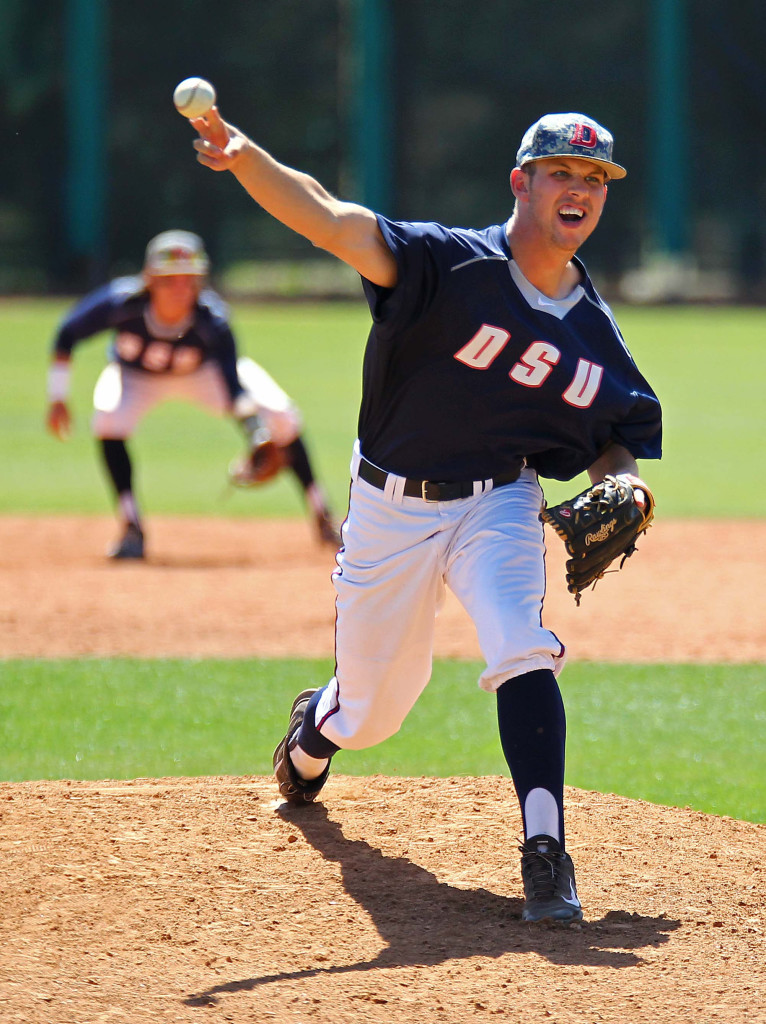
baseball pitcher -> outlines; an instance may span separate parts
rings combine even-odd
[[[635,460],[660,458],[661,416],[659,401],[635,363],[613,318],[575,253],[599,224],[611,183],[627,173],[613,158],[613,137],[601,124],[580,113],[546,114],[524,134],[509,181],[515,205],[508,220],[483,229],[449,228],[437,223],[395,221],[333,196],[312,178],[281,164],[213,109],[195,121],[197,160],[213,170],[229,170],[263,209],[359,271],[372,320],[364,358],[358,438],[351,462],[350,504],[334,575],[336,594],[336,673],[325,687],[301,691],[292,705],[287,732],[273,754],[279,791],[291,803],[309,802],[319,796],[335,752],[378,744],[397,731],[431,677],[434,618],[449,586],[475,622],[485,665],[478,684],[496,697],[500,738],[520,802],[525,832],[521,852],[525,921],[575,922],[582,918],[572,860],[566,849],[563,806],[565,714],[557,679],[565,660],[564,643],[540,621],[546,586],[542,478],[569,480],[587,470],[595,492],[555,514],[560,525],[576,518],[572,560],[622,535],[609,555],[628,554],[651,519],[653,500]],[[571,571],[575,594],[604,573],[603,560],[594,559],[588,572]]]

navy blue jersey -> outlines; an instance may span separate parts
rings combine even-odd
[[[153,322],[149,307],[149,296],[140,277],[118,278],[89,294],[70,311],[60,325],[54,343],[54,352],[68,356],[79,341],[106,330],[114,331],[109,354],[111,359],[138,371],[156,374],[183,374],[191,372],[208,360],[219,365],[232,401],[243,391],[236,372],[236,345],[227,317],[227,308],[220,296],[210,288],[202,291],[189,319],[177,329],[170,331]]]
[[[543,476],[568,481],[591,465],[612,441],[626,447],[636,459],[661,457],[661,409],[657,398],[638,370],[608,307],[600,299],[579,260],[582,282],[565,301],[550,300],[527,281],[513,260],[504,224],[480,230],[446,228],[438,224],[393,222],[378,216],[379,226],[398,263],[398,284],[391,290],[363,281],[373,321],[365,352],[359,428],[360,448],[367,459],[397,475],[442,481],[484,479],[516,469],[524,459]]]

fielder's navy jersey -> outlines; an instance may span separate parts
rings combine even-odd
[[[184,374],[194,371],[204,362],[211,361],[219,364],[228,391],[233,401],[243,390],[236,373],[236,345],[227,318],[227,307],[221,297],[211,289],[203,289],[187,322],[170,331],[153,322],[149,307],[149,296],[140,277],[118,278],[89,294],[69,312],[60,325],[54,343],[54,352],[68,355],[79,341],[106,330],[113,330],[114,334],[109,351],[109,358],[135,370],[155,374]]]
[[[659,401],[638,370],[609,309],[599,297],[579,260],[582,282],[565,301],[550,300],[526,280],[513,260],[504,224],[480,230],[446,228],[438,224],[393,222],[378,216],[380,228],[398,263],[398,284],[391,290],[363,281],[373,321],[364,356],[359,436],[363,456],[387,471],[403,476],[444,481],[482,479],[516,470],[524,459],[543,476],[567,481],[589,467],[612,441],[626,447],[636,459],[661,457],[661,411]]]

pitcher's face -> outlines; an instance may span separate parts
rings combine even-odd
[[[533,224],[547,244],[573,253],[585,242],[597,225],[604,207],[607,191],[607,175],[603,168],[585,159],[567,157],[537,160],[531,173],[517,168],[513,173],[514,191],[520,203],[519,215]]]

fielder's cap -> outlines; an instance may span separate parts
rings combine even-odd
[[[156,276],[183,275],[206,275],[209,268],[209,261],[201,238],[193,233],[181,230],[168,230],[157,235],[147,244],[143,272]]]
[[[521,167],[526,163],[543,159],[573,157],[587,159],[603,168],[612,180],[626,177],[627,170],[612,159],[614,139],[611,133],[596,121],[580,113],[559,113],[544,115],[524,133],[516,159],[516,166]]]

